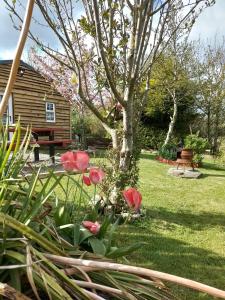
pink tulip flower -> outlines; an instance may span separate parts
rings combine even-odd
[[[138,191],[134,188],[128,188],[128,189],[123,191],[123,195],[127,203],[130,208],[134,208],[136,212],[140,210],[140,208],[142,200],[142,196],[139,191]]]
[[[83,151],[78,151],[74,152],[70,151],[67,151],[67,152],[61,155],[61,162],[65,170],[70,171],[82,171],[82,172],[86,170],[89,164],[89,157],[87,153]]]
[[[101,183],[105,176],[105,173],[99,168],[90,168],[90,172],[89,177],[91,182],[96,185],[96,184]]]
[[[91,184],[91,181],[89,177],[84,175],[83,175],[82,179],[84,184],[88,186],[92,185]]]
[[[62,154],[60,159],[63,166],[65,170],[71,171],[75,169],[76,167],[76,163],[74,159],[74,156],[72,151],[68,151],[63,154]]]
[[[91,233],[95,235],[99,232],[100,228],[100,224],[97,222],[94,223],[90,221],[83,221],[82,223],[83,227],[90,231]]]

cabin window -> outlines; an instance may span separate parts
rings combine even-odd
[[[55,118],[56,120],[55,115],[55,105],[54,103],[46,102],[46,121],[49,122],[54,122],[56,121]]]

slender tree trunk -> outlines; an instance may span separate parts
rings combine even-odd
[[[207,112],[207,140],[210,146],[210,152],[212,155],[213,151],[212,137],[211,130],[211,114],[210,107]]]
[[[177,102],[176,96],[174,94],[173,101],[173,117],[172,115],[168,130],[167,135],[165,141],[163,145],[164,147],[170,142],[174,129],[177,118],[178,111]]]
[[[117,138],[117,143],[116,147],[113,147],[115,151],[113,152],[112,163],[112,172],[114,180],[109,196],[110,201],[115,207],[117,212],[120,212],[123,206],[123,201],[121,201],[122,193],[120,192],[128,186],[135,186],[138,177],[137,162],[137,158],[134,154],[134,138],[135,133],[131,121],[133,117],[133,104],[129,102],[129,106],[123,109],[123,125],[122,132],[118,133],[117,136],[122,134],[123,137]]]
[[[216,112],[214,130],[213,138],[212,153],[214,155],[216,155],[218,151],[218,146],[219,130],[219,111],[217,108]]]
[[[123,130],[122,147],[120,153],[120,164],[119,162],[120,171],[126,172],[130,169],[133,152],[133,129],[131,120],[133,119],[133,106],[130,102],[126,109],[123,109]]]
[[[119,146],[118,134],[117,130],[110,127],[107,124],[103,123],[102,124],[102,125],[108,133],[109,134],[110,134],[112,141],[112,145],[113,149],[117,150]]]
[[[119,146],[118,135],[117,131],[114,129],[110,131],[112,132],[111,133],[112,143],[113,149],[117,150]]]

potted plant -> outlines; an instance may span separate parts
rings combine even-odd
[[[192,152],[192,161],[198,165],[200,165],[201,164],[204,157],[203,156],[204,153],[208,146],[208,144],[207,140],[201,137],[200,137],[196,134],[192,134],[185,137],[184,149],[182,151],[182,155],[181,153],[182,158],[184,158],[183,155],[187,157],[188,157],[189,154],[189,158]]]
[[[181,158],[184,159],[191,161],[192,161],[193,157],[193,150],[191,148],[185,147],[186,148],[182,149],[181,154]]]

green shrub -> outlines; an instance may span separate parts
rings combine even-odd
[[[141,139],[142,148],[145,149],[153,149],[158,150],[164,142],[166,134],[166,132],[165,130],[157,129],[150,127],[142,125],[141,124],[139,131],[139,135]]]
[[[98,119],[92,114],[90,113],[86,113],[86,112],[83,114],[76,112],[78,111],[73,111],[72,114],[72,130],[74,134],[78,134],[82,136],[82,135],[100,137],[106,137],[107,134],[105,130]]]
[[[192,134],[187,136],[186,136],[185,140],[184,147],[188,149],[192,149],[194,154],[193,161],[196,163],[201,163],[204,157],[203,155],[208,146],[209,146],[207,141],[206,139],[194,134]]]
[[[169,144],[165,145],[167,146],[162,146],[160,150],[159,151],[159,156],[161,156],[163,158],[170,160],[176,160],[177,158],[177,148],[175,144],[171,143]]]
[[[225,165],[225,145],[224,140],[221,144],[219,151],[215,154],[217,155],[214,155],[214,160],[216,164],[217,162],[217,164],[222,166],[223,168]]]

